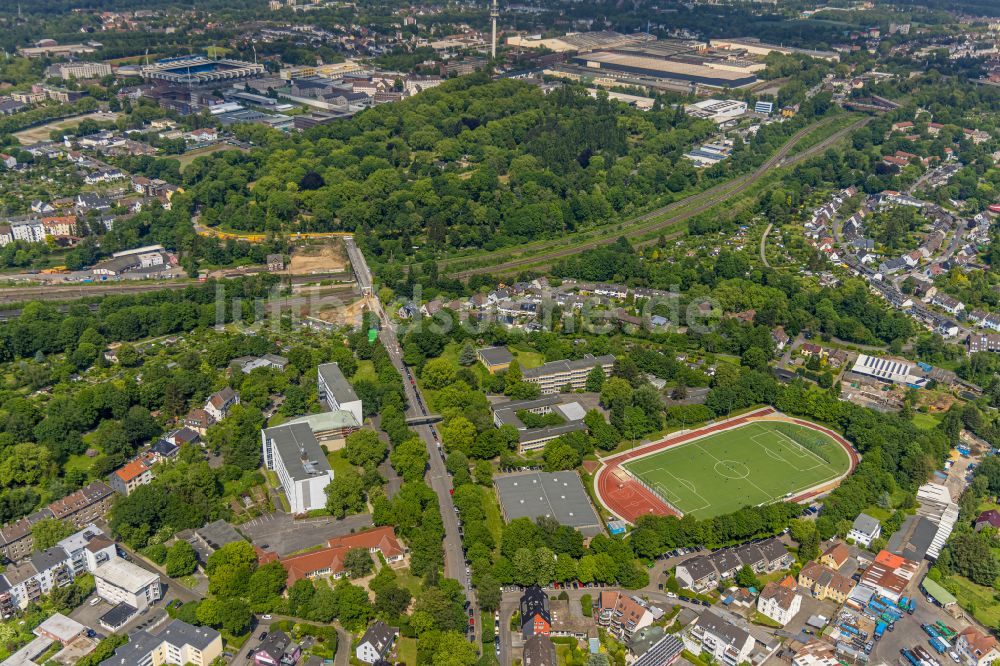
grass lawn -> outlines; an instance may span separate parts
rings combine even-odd
[[[948,589],[956,588],[955,594],[962,608],[968,610],[974,606],[973,614],[976,620],[988,627],[994,627],[1000,624],[1000,605],[995,598],[996,591],[991,588],[978,585],[961,576],[955,575],[943,579]]]
[[[342,449],[328,454],[327,457],[335,476],[342,475],[356,475],[357,471],[355,467],[342,457]]]
[[[415,599],[419,595],[422,589],[422,582],[420,578],[412,574],[408,568],[396,569],[397,581],[400,586],[409,590]]]
[[[65,465],[66,472],[80,470],[89,473],[94,464],[95,458],[90,458],[83,454],[77,454],[69,457]]]
[[[893,511],[877,506],[869,506],[864,509],[863,512],[880,521],[880,522],[888,519],[891,515]]]
[[[848,453],[829,436],[806,427],[784,422],[762,422],[758,421],[666,449],[623,465],[631,472],[681,511],[702,519],[735,511],[741,507],[773,502],[838,477],[849,468]]]
[[[190,575],[175,579],[174,580],[189,589],[194,589],[198,584],[197,578],[193,575]]]
[[[503,521],[499,505],[495,495],[489,489],[483,488],[482,491],[486,500],[484,503],[485,521],[487,527],[494,539],[495,543],[499,544],[503,525]]]
[[[358,367],[356,372],[351,379],[352,384],[360,379],[368,380],[373,382],[377,382],[377,376],[372,361],[366,359],[358,361]]]
[[[528,350],[524,350],[517,348],[512,348],[512,352],[519,363],[522,369],[538,367],[545,363],[544,356],[540,353]]]
[[[924,413],[920,412],[914,412],[913,417],[913,424],[920,429],[927,430],[932,429],[939,424],[941,420],[941,416],[937,414]]]
[[[415,638],[400,637],[397,642],[397,660],[409,666],[416,666],[417,662],[417,642]]]

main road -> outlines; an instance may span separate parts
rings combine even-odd
[[[609,232],[594,239],[567,245],[567,241],[573,239],[572,235],[537,246],[541,249],[555,246],[559,248],[490,265],[451,272],[452,277],[463,278],[484,273],[494,274],[515,272],[528,267],[544,264],[558,258],[575,255],[616,241],[619,237],[634,238],[675,226],[733,198],[751,187],[773,169],[796,164],[825,150],[851,132],[869,123],[873,118],[862,118],[839,130],[820,142],[792,156],[791,152],[802,139],[820,127],[833,121],[835,117],[819,121],[798,131],[773,155],[753,172],[719,184],[709,189],[631,219],[622,224],[620,232]],[[440,261],[441,267],[465,262],[475,257],[459,257]],[[498,259],[508,254],[510,250],[501,250],[496,252]]]
[[[465,561],[457,515],[451,495],[452,486],[436,437],[436,433],[430,424],[410,427],[424,442],[429,455],[429,465],[425,476],[428,484],[436,493],[445,530],[444,549],[445,576],[461,582],[470,608],[474,609],[475,627],[470,640],[477,643],[480,633],[481,619],[474,593],[465,570]],[[379,338],[402,377],[406,400],[408,405],[405,416],[409,418],[427,415],[429,411],[414,378],[402,360],[402,350],[392,324],[373,288],[373,278],[365,258],[352,237],[345,237],[345,246],[359,286],[368,299],[368,303],[380,322]]]

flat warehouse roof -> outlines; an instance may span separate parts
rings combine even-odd
[[[601,531],[600,522],[576,472],[565,471],[553,473],[530,472],[507,475],[493,478],[507,521],[525,517],[534,520],[541,516],[553,517],[561,524],[576,528],[586,536],[593,536]]]
[[[722,85],[727,84],[734,87],[748,84],[756,81],[756,77],[750,74],[713,68],[703,65],[638,55],[607,52],[599,52],[573,58],[575,62],[590,66],[589,63],[597,63],[603,69],[626,71],[667,78],[680,78],[686,80],[699,80]]]

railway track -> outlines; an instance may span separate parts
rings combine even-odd
[[[483,273],[499,274],[507,273],[530,266],[542,266],[553,260],[573,255],[611,243],[620,237],[633,238],[678,225],[743,192],[757,182],[772,169],[796,164],[825,150],[851,132],[870,122],[871,118],[863,118],[836,132],[822,141],[790,157],[791,150],[807,135],[833,120],[832,118],[802,129],[794,135],[771,157],[753,172],[713,187],[705,191],[633,218],[628,222],[630,226],[620,233],[604,236],[577,244],[492,265],[472,268],[453,272],[454,277],[464,278]],[[465,259],[455,259],[441,262],[442,264],[456,263]],[[674,215],[669,214],[680,209],[686,209]]]

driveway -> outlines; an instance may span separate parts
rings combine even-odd
[[[276,512],[251,520],[236,527],[256,545],[268,551],[275,552],[281,557],[310,547],[323,544],[328,539],[349,534],[372,526],[371,514],[358,514],[339,519],[328,517],[311,518],[296,520],[288,514]]]

